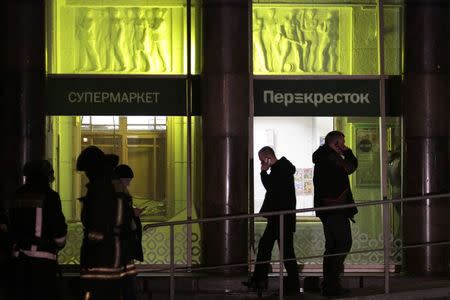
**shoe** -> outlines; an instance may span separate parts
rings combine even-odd
[[[326,297],[338,296],[342,296],[347,294],[351,292],[349,291],[351,290],[340,287],[335,287],[337,288],[323,288],[321,294]]]
[[[255,290],[267,290],[268,288],[268,280],[257,281],[252,278],[251,279],[247,281],[241,282],[242,284],[250,289]]]

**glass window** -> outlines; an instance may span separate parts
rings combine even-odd
[[[81,119],[82,130],[97,131],[101,131],[118,130],[119,126],[119,117],[117,116],[84,116]]]
[[[387,156],[387,197],[390,199],[397,199],[403,196],[402,191],[403,164],[402,133],[402,119],[399,117],[387,117],[386,120]],[[391,217],[391,230],[393,237],[393,248],[392,259],[395,264],[401,264],[402,258],[402,206],[400,203],[392,204]]]
[[[131,116],[127,118],[127,126],[128,130],[165,130],[166,128],[166,117],[144,116]]]
[[[254,119],[254,155],[255,159],[254,170],[254,193],[255,197],[254,208],[255,212],[259,211],[262,205],[264,199],[265,191],[260,179],[260,165],[258,159],[258,151],[264,146],[269,146],[273,148],[278,158],[284,156],[294,164],[297,170],[294,177],[297,200],[297,209],[313,207],[313,172],[312,153],[322,144],[327,133],[333,129],[333,117],[258,117]],[[313,212],[299,214],[299,216],[315,216]]]
[[[113,153],[119,156],[121,164],[128,164],[133,169],[134,177],[129,188],[135,206],[145,209],[141,217],[142,223],[187,219],[187,141],[186,137],[187,117],[161,116],[84,116],[80,117],[64,116],[51,117],[51,129],[48,156],[53,158],[56,180],[53,187],[60,193],[64,213],[69,223],[68,243],[60,255],[60,264],[79,263],[79,251],[82,235],[82,227],[79,221],[81,208],[78,199],[86,193],[85,187],[87,180],[84,173],[76,172],[76,158],[82,150],[91,145],[95,145],[107,153]],[[192,117],[192,194],[193,208],[191,214],[196,219],[197,204],[201,203],[202,180],[201,149],[201,117]],[[166,228],[161,228],[144,231],[143,244],[145,251],[145,264],[169,263],[169,254],[166,246],[169,239]],[[186,263],[186,226],[175,227],[177,238],[177,263]],[[193,261],[198,263],[200,252],[199,225],[193,225]]]
[[[358,169],[349,177],[353,195],[356,202],[361,202],[381,199],[380,186],[380,171],[379,118],[375,117],[254,117],[254,154],[255,159],[254,176],[254,210],[258,213],[264,198],[265,190],[260,181],[260,168],[257,158],[257,153],[261,147],[267,145],[273,147],[278,157],[284,156],[296,166],[298,172],[294,175],[297,200],[297,208],[313,208],[313,196],[314,192],[312,180],[313,169],[312,154],[324,141],[326,134],[333,130],[341,130],[345,135],[346,145],[351,148],[358,159]],[[352,250],[356,251],[382,247],[381,207],[377,206],[358,207],[359,212],[355,217],[356,223],[351,225],[354,239]],[[322,254],[324,241],[322,225],[313,213],[303,213],[298,215],[298,229],[296,233],[295,244],[296,252],[302,256],[314,256]],[[364,264],[383,264],[383,254],[378,252],[371,253],[350,255],[347,261],[351,263]],[[265,227],[265,220],[255,220],[255,235],[257,241],[261,235]],[[390,128],[392,140],[398,142],[398,132],[395,121]],[[321,263],[321,258],[304,261],[306,263]]]
[[[386,5],[384,8],[384,36],[385,70],[385,74],[390,75],[402,75],[402,63],[403,43],[402,39],[403,17],[403,13],[402,6],[398,5]]]

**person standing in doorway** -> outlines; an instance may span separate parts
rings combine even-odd
[[[314,207],[317,208],[329,206],[349,204],[354,203],[348,176],[357,169],[358,162],[352,151],[345,144],[345,137],[343,133],[339,131],[331,131],[326,135],[324,145],[321,145],[313,154],[312,158],[315,165],[313,181],[314,187]],[[325,250],[324,255],[343,253],[342,255],[323,257],[323,273],[322,294],[325,296],[339,296],[348,293],[348,289],[343,288],[340,282],[340,274],[344,268],[344,262],[346,257],[352,246],[352,238],[350,224],[350,220],[354,223],[354,216],[357,212],[357,207],[337,209],[316,212],[316,216],[322,221],[325,238]]]
[[[292,163],[284,157],[277,159],[274,150],[270,147],[266,146],[259,150],[258,156],[261,163],[261,180],[266,190],[265,198],[260,213],[287,210],[294,210],[296,207],[296,199],[294,181],[294,176],[296,169]],[[261,263],[259,262],[270,261],[272,250],[276,240],[279,244],[280,237],[279,232],[280,228],[279,216],[269,216],[267,219],[267,226],[259,242],[257,258],[254,273],[249,282],[243,283],[247,286],[259,290],[266,289],[268,284],[269,263]],[[294,295],[298,293],[300,288],[297,261],[295,256],[293,240],[296,227],[296,213],[284,215],[284,230],[283,234],[284,244],[284,252],[283,250],[284,263],[288,276],[285,282],[284,290],[287,295]]]

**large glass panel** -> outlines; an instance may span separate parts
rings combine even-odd
[[[60,254],[60,263],[78,263],[82,229],[79,219],[81,207],[78,198],[84,195],[87,180],[84,173],[76,172],[75,162],[78,155],[87,146],[94,145],[100,148],[106,153],[113,153],[119,155],[121,164],[129,164],[134,172],[134,178],[129,189],[136,207],[145,208],[141,218],[144,224],[155,222],[175,220],[185,220],[187,216],[187,126],[186,117],[160,116],[131,116],[127,117],[109,116],[67,116],[51,117],[51,122],[48,147],[48,155],[53,161],[56,179],[54,187],[61,195],[64,214],[69,222],[68,244]],[[169,263],[169,242],[168,227],[144,231],[143,242],[146,264]],[[192,123],[192,174],[192,196],[194,204],[201,202],[201,128],[200,117],[195,117]],[[180,226],[176,228],[176,242],[177,263],[186,263],[186,228]],[[193,261],[199,263],[199,228],[195,224],[192,228],[193,234]],[[193,218],[197,218],[195,206],[192,212]]]
[[[403,43],[402,37],[403,21],[403,10],[401,5],[386,5],[384,8],[384,32],[385,74],[390,75],[402,75],[402,65]]]
[[[304,75],[316,74],[339,75],[371,75],[378,74],[378,43],[377,8],[374,1],[349,1],[343,4],[339,1],[311,1],[299,0],[284,4],[280,1],[254,1],[253,8],[253,70],[255,74],[281,74]]]
[[[184,0],[159,1],[155,2],[143,0],[128,1],[102,0],[53,0],[47,2],[48,20],[47,34],[48,64],[48,73],[105,74],[185,74],[187,57],[186,52],[186,6]],[[192,69],[194,73],[198,71],[199,53],[196,49],[200,36],[198,29],[198,17],[199,9],[193,7],[192,12]]]
[[[263,146],[267,145],[273,147],[278,157],[285,156],[296,166],[295,180],[297,199],[297,208],[313,207],[313,197],[312,172],[314,166],[312,162],[312,153],[322,144],[327,133],[332,130],[341,130],[345,135],[346,143],[353,151],[360,162],[357,171],[350,176],[350,182],[353,194],[356,202],[361,202],[380,199],[380,157],[379,134],[379,118],[345,117],[254,117],[254,154],[255,159],[254,176],[254,204],[256,213],[261,206],[265,191],[260,181],[260,167],[256,160],[258,150]],[[356,223],[352,224],[353,242],[352,251],[382,248],[382,241],[381,210],[379,206],[359,207],[359,212],[355,217]],[[295,245],[297,257],[316,256],[322,254],[324,249],[324,241],[322,225],[314,213],[298,214],[297,230],[295,236]],[[356,264],[376,265],[383,263],[383,256],[381,252],[350,255],[346,261],[347,265]],[[265,228],[265,220],[255,220],[255,235],[257,241]],[[316,263],[321,263],[321,257],[316,259],[302,260],[305,264]],[[273,254],[274,259],[278,255],[276,249]]]
[[[403,162],[402,135],[402,119],[399,117],[387,117],[386,120],[387,155],[387,195],[388,199],[397,199],[403,196],[402,191]],[[392,249],[393,247],[392,259],[395,264],[401,265],[402,259],[402,205],[399,203],[392,205],[391,214],[391,225],[393,238],[393,242]]]

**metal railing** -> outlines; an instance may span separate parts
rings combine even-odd
[[[148,224],[144,226],[144,230],[157,227],[170,227],[170,233],[170,299],[173,300],[175,296],[175,271],[183,270],[196,271],[200,271],[241,267],[245,266],[249,267],[249,264],[261,264],[271,262],[276,262],[280,263],[279,274],[279,299],[283,299],[283,279],[284,271],[281,262],[285,262],[290,260],[283,258],[284,242],[283,234],[284,230],[284,215],[288,214],[310,212],[323,211],[348,208],[381,205],[383,206],[383,248],[352,251],[343,253],[302,257],[295,258],[298,259],[306,259],[362,253],[380,252],[384,251],[384,289],[386,294],[390,292],[389,275],[389,264],[391,248],[390,241],[390,230],[389,226],[390,218],[388,209],[390,204],[445,198],[450,198],[450,193],[445,194],[429,195],[421,196],[360,202],[353,204],[338,205],[316,208],[310,208],[261,213],[245,214],[206,218],[167,222]],[[252,262],[201,267],[194,267],[188,261],[188,267],[175,268],[174,253],[174,227],[178,225],[199,224],[203,224],[213,222],[246,219],[251,219],[257,217],[268,217],[271,216],[279,216],[280,221],[279,236],[279,259],[275,260],[259,262]],[[406,249],[433,246],[450,245],[450,241],[442,241],[438,242],[424,243],[402,246],[402,249]]]

